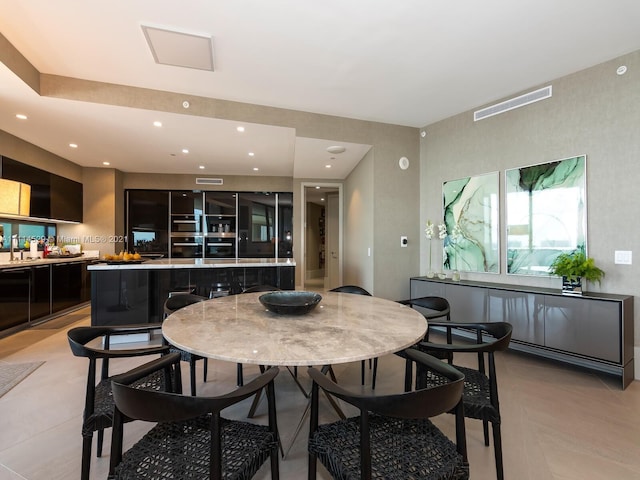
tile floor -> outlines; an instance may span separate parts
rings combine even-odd
[[[504,462],[505,478],[513,480],[573,479],[578,480],[625,480],[640,479],[640,382],[634,382],[623,392],[617,380],[515,353],[506,352],[497,357],[503,424]],[[66,331],[72,326],[89,324],[89,310],[85,309],[0,340],[0,362],[26,362],[40,360],[47,362],[0,399],[0,480],[47,480],[79,478],[81,443],[80,430],[87,364],[85,359],[73,357],[67,344]],[[278,420],[284,445],[289,445],[305,401],[286,371],[282,371],[277,380]],[[467,420],[468,445],[472,479],[495,479],[492,447],[483,446],[481,422]],[[208,382],[199,384],[199,395],[215,394],[234,387],[235,381],[235,365],[210,360]],[[281,460],[281,479],[306,479],[307,463],[305,439],[307,422],[285,460]],[[379,360],[377,394],[401,388],[403,364],[396,356],[387,356]],[[359,387],[360,362],[335,367],[336,373],[342,383]],[[104,457],[92,459],[91,479],[105,479],[108,471],[110,436],[106,433]],[[130,446],[149,426],[141,422],[126,425],[125,440]],[[452,416],[444,415],[435,421],[448,435],[453,433]],[[243,418],[249,405],[243,405],[228,414]],[[266,417],[264,403],[258,410],[256,421],[262,421]],[[270,479],[268,468],[262,468],[256,479]],[[324,418],[329,421],[335,418],[331,410],[323,406]],[[250,378],[257,370],[254,366],[245,366],[245,376]],[[319,479],[328,479],[328,474],[319,466]],[[300,369],[300,378],[308,386],[306,374]],[[122,369],[131,368],[129,361]]]

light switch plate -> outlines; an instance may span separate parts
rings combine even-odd
[[[408,237],[406,236],[401,236],[401,247],[407,247],[408,243]]]
[[[616,264],[620,264],[631,265],[632,263],[632,251],[615,251],[614,258],[614,263]]]

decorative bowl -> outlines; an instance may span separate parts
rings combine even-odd
[[[277,314],[290,315],[303,315],[313,310],[322,299],[321,295],[313,292],[301,291],[279,291],[262,294],[258,300],[270,311]]]

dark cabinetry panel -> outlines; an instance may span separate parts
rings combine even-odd
[[[149,270],[126,270],[117,270],[101,271],[92,273],[91,287],[92,291],[91,304],[92,323],[97,324],[94,319],[100,318],[100,325],[120,325],[142,323],[153,321],[160,321],[159,317],[150,321],[149,314],[149,298],[148,294],[149,282]]]
[[[127,195],[127,251],[136,251],[142,254],[147,253],[168,256],[169,246],[169,192],[153,190],[128,190]]]
[[[83,206],[83,187],[81,183],[51,173],[11,159],[6,157],[2,157],[2,177],[31,185],[30,217],[82,222]]]
[[[31,288],[30,311],[30,317],[31,321],[37,320],[45,317],[51,314],[51,265],[31,266]]]
[[[442,296],[450,302],[452,321],[496,322],[507,321],[513,325],[511,348],[546,357],[621,376],[624,388],[634,379],[633,337],[633,296],[594,293],[568,297],[550,289],[469,281],[461,283],[419,277],[411,278],[411,292],[412,298],[428,295]]]
[[[275,266],[265,267],[193,268],[137,270],[91,270],[92,280],[91,314],[93,325],[120,325],[130,323],[161,322],[163,318],[163,304],[171,292],[189,292],[212,298],[225,295],[240,293],[243,289],[256,285],[268,284],[284,290],[293,290],[295,286],[295,266]]]
[[[0,330],[9,328],[28,323],[29,319],[30,268],[17,268],[0,270],[0,310],[3,312],[0,315]]]
[[[72,262],[70,263],[62,263],[52,264],[52,274],[51,272],[52,284],[51,292],[52,298],[52,314],[69,308],[82,303],[82,277],[83,262]]]

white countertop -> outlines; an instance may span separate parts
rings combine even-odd
[[[17,268],[22,268],[34,266],[62,263],[66,263],[82,261],[91,261],[98,260],[99,256],[89,256],[84,255],[80,256],[67,258],[62,257],[54,258],[46,258],[30,259],[16,260],[12,262],[10,261],[8,255],[5,260],[3,256],[0,260],[0,269]]]
[[[427,321],[418,311],[396,302],[376,297],[342,293],[323,292],[321,301],[312,312],[299,316],[280,315],[267,311],[259,301],[260,293],[248,293],[213,299],[185,307],[171,314],[163,323],[162,330],[165,337],[171,344],[195,354],[225,361],[263,365],[303,366],[336,364],[372,358],[401,350],[414,344],[423,338],[427,328]]]
[[[255,267],[288,266],[295,267],[296,265],[294,258],[285,258],[281,259],[271,258],[235,259],[166,259],[148,260],[141,263],[128,262],[116,263],[98,263],[88,266],[88,269],[93,271],[104,270],[117,270],[122,269],[131,270],[140,269],[144,270],[153,269],[169,269],[218,268],[241,267]]]

